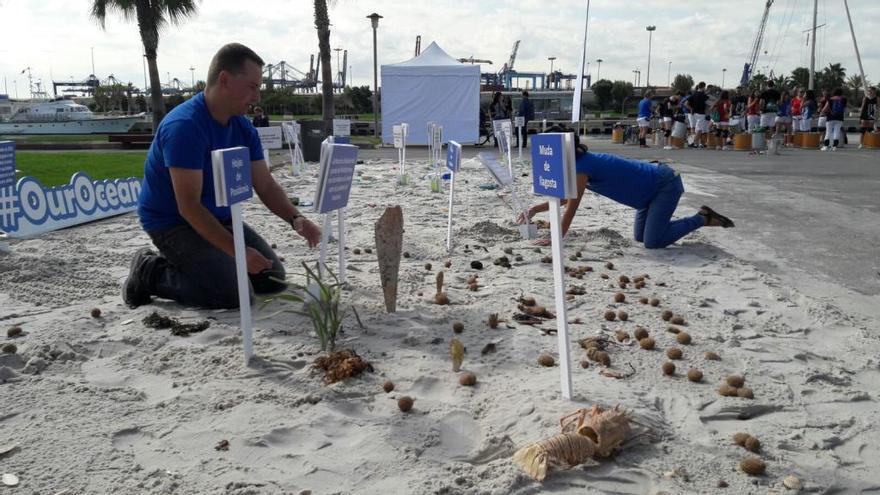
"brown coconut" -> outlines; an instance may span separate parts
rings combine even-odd
[[[641,297],[639,301],[640,303],[645,305],[649,304],[649,299],[646,297]]]
[[[735,445],[744,446],[747,439],[751,437],[751,435],[747,433],[743,432],[736,432],[732,438]]]
[[[668,310],[664,310],[661,314],[661,319],[664,321],[669,321],[674,315],[672,311]]]
[[[644,327],[638,326],[634,331],[634,336],[636,340],[641,340],[650,336],[648,332]]]
[[[650,301],[650,305],[656,307],[660,305],[660,300],[657,298],[652,298]]]
[[[461,322],[454,322],[452,326],[454,333],[459,334],[463,332],[464,328],[464,324]]]
[[[665,375],[670,376],[674,374],[676,368],[674,363],[670,362],[664,362],[662,366],[662,370]]]
[[[556,360],[550,354],[543,353],[538,356],[537,361],[541,366],[550,367],[554,366]]]
[[[394,390],[394,385],[392,381],[388,380],[386,380],[383,384],[382,389],[387,393],[389,393]]]
[[[669,320],[672,324],[679,325],[685,325],[685,321],[683,317],[679,315],[675,315]]]
[[[683,354],[682,350],[679,348],[675,347],[671,347],[666,350],[666,354],[668,358],[674,360],[678,360],[682,358]]]
[[[741,470],[747,474],[752,475],[761,475],[765,473],[766,469],[766,464],[761,459],[754,457],[747,457],[742,460],[740,464]]]
[[[413,408],[414,401],[410,396],[404,396],[399,398],[397,402],[399,407],[400,411],[404,412],[408,412]]]
[[[626,298],[625,294],[619,292],[614,295],[614,300],[616,303],[620,303],[624,302]]]
[[[722,383],[717,390],[719,395],[727,397],[733,397],[737,396],[737,389],[731,386],[726,383]]]
[[[15,344],[11,343],[4,343],[1,348],[0,346],[0,351],[4,354],[15,354],[17,351],[17,347]]]
[[[434,297],[434,303],[438,305],[448,305],[450,302],[448,296],[444,293],[437,293]]]
[[[609,270],[613,270],[614,269],[614,265],[611,261],[605,263],[605,267]]]
[[[477,378],[475,374],[471,372],[465,372],[460,375],[459,380],[459,384],[463,386],[472,386],[476,384]]]
[[[625,311],[621,310],[619,311],[618,312],[617,317],[622,321],[628,321],[628,313]]]
[[[703,377],[703,373],[699,370],[693,368],[688,371],[687,376],[689,380],[696,383],[697,382],[701,382]]]
[[[691,344],[692,340],[690,335],[686,332],[681,332],[676,335],[676,338],[677,342],[683,345],[687,345]]]
[[[640,347],[645,350],[650,350],[654,349],[655,345],[655,342],[653,338],[647,337],[646,338],[640,339],[639,342]]]
[[[753,436],[749,436],[744,443],[744,447],[748,450],[755,453],[759,451],[761,447],[761,443],[757,438]]]
[[[13,338],[17,337],[21,335],[23,331],[21,327],[19,326],[14,326],[7,329],[7,337],[12,338]]]
[[[743,387],[745,381],[743,377],[739,375],[731,375],[726,378],[727,384],[734,388],[738,388]]]
[[[616,337],[619,342],[623,342],[631,337],[629,335],[625,330],[619,329],[614,333],[616,333]]]
[[[432,270],[432,264],[430,263],[425,263],[424,268],[428,271]]]
[[[604,319],[608,321],[614,321],[616,317],[616,313],[612,310],[608,310],[604,312]]]
[[[721,360],[720,356],[716,353],[712,351],[707,351],[704,355],[704,359],[706,360],[715,361],[719,361]]]
[[[92,308],[90,312],[91,317],[94,318],[100,318],[102,313],[100,308]]]
[[[742,387],[737,390],[737,396],[741,398],[752,399],[754,399],[754,394],[752,389],[748,387]]]

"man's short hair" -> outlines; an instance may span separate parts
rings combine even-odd
[[[525,97],[529,97],[529,92],[527,90],[523,90],[522,92],[522,96]]]
[[[240,74],[244,73],[245,62],[249,60],[257,64],[261,67],[264,66],[264,61],[251,49],[244,45],[237,43],[229,43],[220,48],[213,58],[210,64],[206,86],[212,86],[216,84],[222,71],[226,71],[235,74]]]
[[[702,81],[698,83],[697,88],[698,89],[704,89],[706,87],[706,83]]]

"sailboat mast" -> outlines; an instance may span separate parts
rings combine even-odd
[[[815,64],[816,42],[818,0],[814,0],[814,5],[812,29],[812,37],[811,42],[812,42],[808,89],[813,90],[815,89]]]
[[[846,12],[850,30],[858,63],[862,81],[863,88],[866,95],[868,90],[868,83],[865,77],[864,71],[856,38],[852,22],[847,0],[844,0],[844,4]]]

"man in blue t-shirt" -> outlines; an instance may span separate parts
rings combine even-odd
[[[291,204],[285,192],[275,181],[266,164],[258,134],[245,115],[251,105],[259,102],[263,60],[245,45],[233,43],[220,48],[211,61],[205,90],[171,111],[158,126],[146,160],[138,211],[142,226],[158,249],[158,254],[147,248],[139,249],[131,262],[129,275],[123,286],[123,299],[131,308],[150,303],[153,296],[174,300],[186,305],[210,308],[234,308],[239,307],[230,208],[216,206],[211,150],[240,146],[250,148],[253,190],[267,208],[285,221],[313,247],[320,241],[321,231]],[[251,294],[275,292],[283,288],[284,268],[271,247],[249,225],[244,225],[245,254]]]
[[[639,143],[641,148],[647,148],[646,140],[647,132],[650,126],[651,119],[653,115],[652,102],[652,98],[654,95],[654,90],[647,90],[645,93],[643,98],[638,105],[638,111],[637,122],[639,129]]]

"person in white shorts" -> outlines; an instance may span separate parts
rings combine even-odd
[[[806,89],[801,107],[800,132],[811,132],[812,128],[812,122],[813,118],[817,112],[817,103],[815,97],[815,91]]]
[[[704,148],[705,146],[702,142],[702,135],[708,132],[708,123],[706,119],[706,114],[708,98],[705,92],[706,83],[701,81],[697,86],[695,91],[685,104],[691,111],[694,121],[695,137],[693,147]]]
[[[778,109],[778,103],[781,95],[778,90],[776,90],[774,82],[772,80],[767,82],[767,88],[760,94],[761,102],[761,119],[760,126],[769,129],[773,128],[775,123]]]
[[[639,127],[639,143],[641,147],[647,147],[646,140],[647,132],[650,125],[653,114],[652,103],[652,98],[654,94],[654,90],[648,90],[645,93],[643,98],[638,105],[638,112],[637,123]]]
[[[750,132],[759,127],[760,121],[760,97],[757,91],[753,91],[749,96],[746,111],[747,126],[746,130]]]

